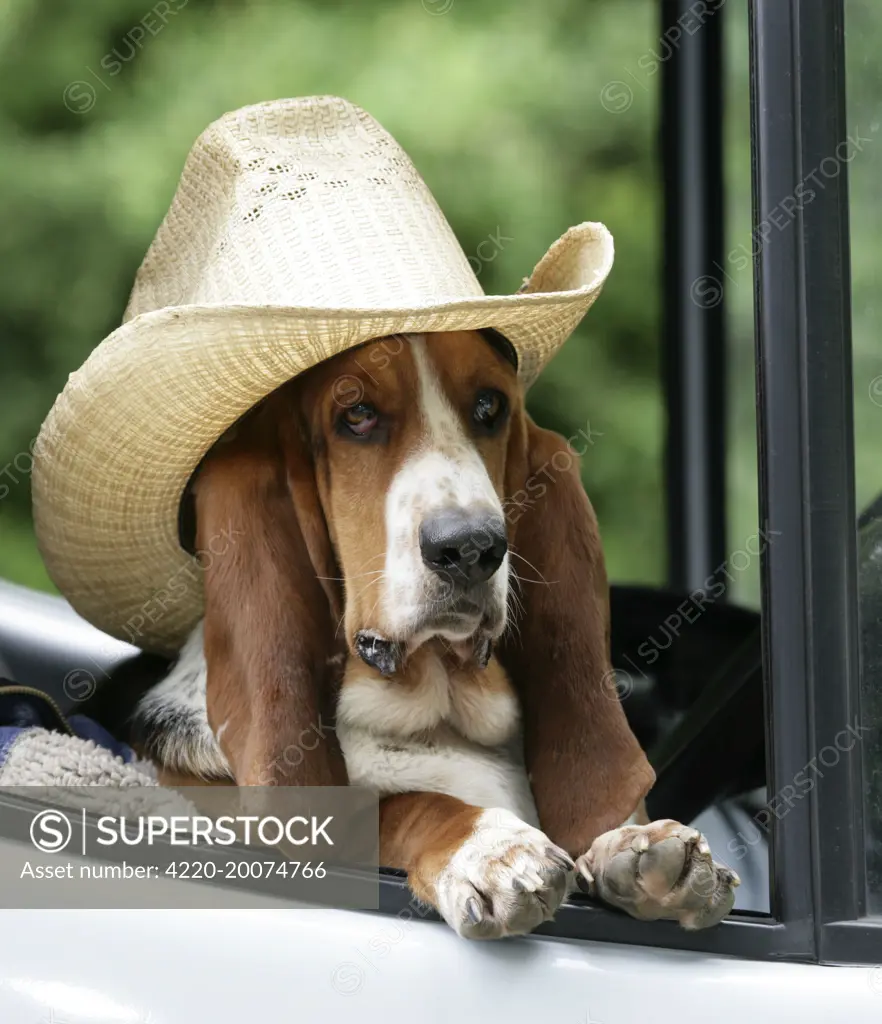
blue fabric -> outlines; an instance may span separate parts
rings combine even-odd
[[[80,738],[93,740],[97,745],[104,747],[127,763],[131,762],[135,756],[134,751],[126,744],[114,738],[109,732],[96,722],[83,715],[73,715],[68,720],[69,725]]]
[[[41,700],[27,695],[15,694],[0,702],[0,768],[4,765],[15,742],[27,729],[38,728],[58,729],[54,714],[47,713],[47,705]],[[98,723],[83,715],[73,715],[66,721],[77,737],[93,741],[127,763],[135,759],[135,753],[128,745],[117,740]]]
[[[18,727],[5,726],[7,727],[0,727],[0,766],[4,765],[14,743],[23,730]]]

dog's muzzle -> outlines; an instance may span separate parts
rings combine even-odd
[[[397,673],[412,650],[434,635],[445,639],[463,660],[485,668],[491,655],[493,641],[503,630],[505,619],[505,586],[493,578],[504,562],[508,548],[504,519],[498,512],[485,506],[477,509],[448,508],[428,516],[421,522],[418,532],[420,556],[430,575],[425,584],[420,613],[411,620],[405,633],[393,639],[381,631],[364,629],[355,636],[355,652],[360,659],[387,677]]]

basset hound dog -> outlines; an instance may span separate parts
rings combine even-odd
[[[672,919],[693,930],[717,923],[732,908],[737,875],[714,861],[701,834],[676,822],[629,823],[655,778],[623,715],[609,659],[608,589],[597,521],[580,481],[577,453],[565,439],[535,425],[525,411],[515,351],[501,334],[487,330],[380,338],[325,361],[275,391],[223,436],[199,466],[182,507],[182,544],[204,550],[214,535],[235,529],[236,543],[204,569],[204,616],[166,678],[143,698],[136,713],[137,736],[167,780],[296,785],[358,784],[380,793],[380,862],[407,871],[410,888],[462,935],[477,938],[524,934],[550,918],[574,885],[642,919]]]

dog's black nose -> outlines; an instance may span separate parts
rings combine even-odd
[[[497,571],[508,549],[503,516],[486,513],[472,514],[455,509],[443,511],[424,520],[420,525],[419,536],[421,553],[424,563],[434,572],[448,576],[453,583],[474,584],[486,581]]]

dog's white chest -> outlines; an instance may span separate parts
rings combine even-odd
[[[529,784],[517,750],[520,718],[519,702],[501,666],[493,659],[484,671],[449,668],[435,652],[425,651],[405,682],[384,678],[375,671],[353,660],[348,664],[337,705],[337,731],[351,783],[375,789],[381,794],[428,791],[448,793],[478,807],[505,807],[530,822],[537,819]]]
[[[376,671],[352,659],[347,666],[337,708],[338,721],[376,734],[401,738],[420,736],[428,739],[434,731],[446,726],[465,739],[489,747],[505,744],[516,732],[520,718],[518,701],[501,666],[493,659],[484,671],[469,669],[449,669],[435,652],[424,652],[418,666],[410,671],[407,682],[382,677]]]

